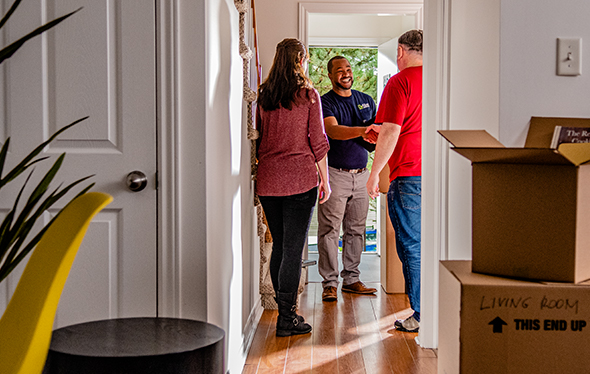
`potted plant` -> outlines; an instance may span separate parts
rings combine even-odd
[[[75,187],[92,176],[83,177],[64,187],[59,186],[48,193],[50,185],[60,168],[65,157],[64,152],[56,160],[27,198],[23,195],[34,171],[34,167],[28,174],[11,208],[0,225],[0,284],[36,245],[44,233],[54,221],[56,216],[30,239],[29,238],[38,219],[51,207]],[[88,118],[84,117],[60,129],[49,138],[34,149],[10,171],[4,174],[4,168],[8,154],[10,139],[9,137],[0,150],[0,189],[18,177],[34,165],[44,161],[49,157],[38,157],[45,147],[63,132]],[[41,26],[14,42],[0,50],[0,63],[11,57],[24,43],[50,29],[80,10],[78,9]],[[0,21],[0,30],[3,28],[22,0],[16,0],[6,14]],[[87,192],[94,184],[94,182],[84,188],[74,198]]]

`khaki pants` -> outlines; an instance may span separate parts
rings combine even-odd
[[[352,173],[329,167],[329,176],[332,193],[327,202],[318,205],[318,251],[319,255],[318,270],[323,279],[323,287],[331,286],[338,287],[338,247],[341,224],[343,232],[342,245],[342,258],[343,268],[340,274],[343,280],[343,284],[348,285],[359,281],[360,273],[358,268],[364,246],[364,235],[369,204],[369,197],[366,189],[366,185],[370,172],[366,170],[360,173]]]

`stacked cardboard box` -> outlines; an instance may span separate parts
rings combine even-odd
[[[561,144],[557,150],[549,148],[555,125],[590,127],[590,119],[534,118],[531,122],[525,148],[506,148],[485,131],[440,131],[458,153],[471,160],[473,168],[473,223],[472,262],[442,262],[440,272],[439,355],[439,373],[533,373],[590,372],[590,315],[590,284],[582,282],[590,278],[590,144]]]
[[[438,353],[438,374],[472,373],[483,374],[530,374],[590,373],[590,283],[566,283],[552,284],[497,277],[471,272],[470,261],[447,261],[440,264],[439,346]]]

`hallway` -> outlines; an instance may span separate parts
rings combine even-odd
[[[301,297],[298,313],[304,316],[314,329],[311,334],[285,338],[275,338],[276,311],[265,310],[262,316],[247,359],[243,374],[266,373],[372,373],[428,374],[437,372],[437,358],[435,350],[419,348],[414,339],[418,334],[398,332],[393,329],[393,323],[396,319],[405,318],[411,313],[406,294],[386,294],[377,283],[366,283],[379,289],[376,296],[362,296],[338,292],[338,302],[327,303],[321,301],[322,283],[309,283]]]

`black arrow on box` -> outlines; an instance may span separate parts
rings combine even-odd
[[[493,326],[493,333],[502,333],[503,327],[505,325],[507,325],[508,324],[499,317],[497,317],[488,324]]]

